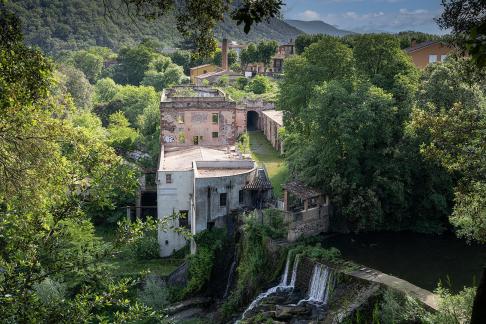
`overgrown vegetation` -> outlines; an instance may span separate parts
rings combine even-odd
[[[189,264],[188,269],[189,279],[187,285],[181,290],[181,298],[199,292],[208,282],[210,278],[216,253],[222,249],[226,236],[226,229],[218,228],[220,229],[213,229],[204,231],[197,234],[194,238],[197,248],[197,250],[195,254],[189,256],[187,260]]]
[[[255,295],[271,282],[277,278],[285,261],[283,255],[272,253],[267,247],[272,235],[278,237],[282,234],[281,217],[277,211],[271,212],[264,216],[271,217],[267,222],[262,224],[258,219],[256,213],[252,213],[246,216],[242,237],[240,241],[240,256],[237,271],[237,280],[234,288],[227,300],[222,307],[222,313],[225,318],[229,317],[237,311],[240,306],[248,304]]]
[[[377,319],[380,323],[406,323],[417,322],[431,324],[441,323],[442,324],[457,324],[469,322],[471,315],[475,294],[475,288],[465,288],[457,294],[453,294],[440,284],[435,292],[439,298],[439,306],[438,310],[433,312],[427,311],[421,303],[411,297],[392,289],[385,289],[380,302],[376,306],[373,312],[373,318]]]

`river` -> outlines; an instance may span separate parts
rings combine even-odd
[[[407,232],[383,232],[379,233],[372,233],[337,235],[322,240],[322,246],[327,247],[334,246],[340,250],[344,258],[351,260],[355,262],[401,278],[423,288],[433,291],[437,286],[439,280],[443,282],[445,287],[457,292],[465,286],[472,286],[474,281],[478,282],[483,267],[486,263],[486,245],[472,244],[468,245],[465,241],[457,238],[451,234],[441,235],[420,234]]]

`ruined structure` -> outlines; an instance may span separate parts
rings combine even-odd
[[[157,213],[159,220],[174,215],[181,216],[170,220],[170,227],[185,227],[194,234],[214,226],[222,226],[231,227],[232,217],[242,209],[263,208],[271,196],[271,185],[264,169],[258,168],[253,160],[236,151],[234,145],[239,135],[252,127],[259,129],[262,110],[274,108],[259,101],[237,103],[227,98],[223,92],[213,88],[194,86],[178,86],[164,91],[160,102],[161,122],[161,153],[159,166],[157,172]],[[160,256],[168,256],[185,245],[187,240],[175,230],[159,231]]]
[[[267,111],[263,111],[262,114],[261,127],[264,134],[267,139],[277,151],[282,155],[284,150],[283,146],[283,142],[279,135],[279,131],[283,126],[283,111],[269,110]]]
[[[301,237],[307,237],[323,233],[328,231],[330,226],[330,202],[328,196],[314,189],[307,186],[300,181],[295,180],[287,183],[283,186],[284,192],[284,221],[288,226],[287,240],[292,243]]]

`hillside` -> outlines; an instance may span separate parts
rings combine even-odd
[[[123,46],[136,44],[145,38],[152,38],[158,40],[162,47],[173,47],[181,41],[182,37],[176,29],[176,23],[174,17],[170,15],[152,21],[148,21],[141,18],[134,19],[122,14],[107,15],[101,2],[94,0],[51,0],[47,1],[25,0],[20,0],[13,2],[9,2],[8,6],[14,10],[22,20],[26,43],[38,46],[48,54],[55,55],[64,50],[70,50],[95,46],[104,46],[117,50]],[[272,39],[283,42],[295,37],[303,32],[278,19],[273,19],[269,24],[265,23],[257,24],[247,36],[243,31],[241,26],[237,26],[233,21],[227,19],[215,30],[215,36],[219,39],[223,35],[232,40],[243,41],[256,41],[262,39]]]
[[[271,19],[269,23],[261,23],[253,26],[249,34],[245,34],[242,26],[237,26],[234,22],[227,18],[215,31],[215,36],[220,39],[224,36],[232,40],[244,42],[255,42],[264,39],[271,39],[280,42],[287,42],[291,39],[295,39],[299,35],[304,32],[282,20],[276,19]]]
[[[353,34],[353,32],[339,29],[331,25],[319,20],[312,21],[290,20],[285,20],[286,23],[308,34],[325,34],[335,36],[343,36]]]

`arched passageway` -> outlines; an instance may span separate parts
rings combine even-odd
[[[248,111],[247,114],[247,130],[250,131],[255,131],[259,129],[259,116],[257,112],[255,111]]]

